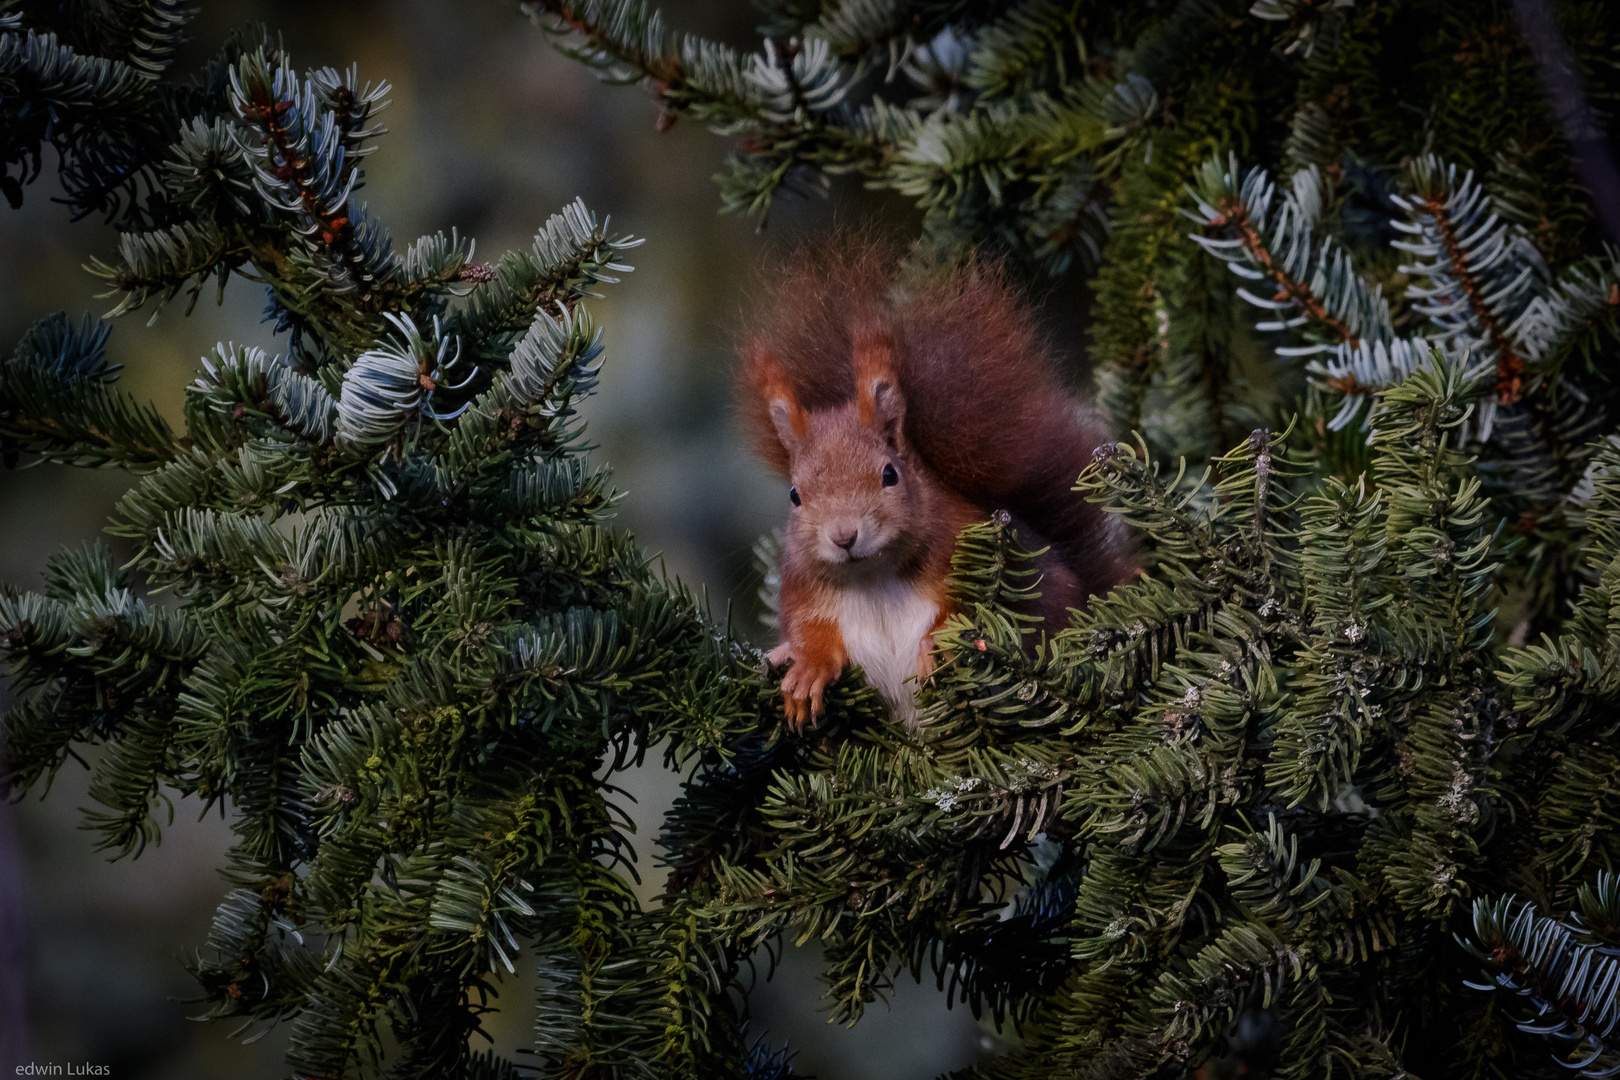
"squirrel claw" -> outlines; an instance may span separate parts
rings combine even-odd
[[[785,642],[765,654],[766,663],[771,667],[782,667],[792,659],[791,646]]]
[[[829,665],[817,667],[800,658],[795,658],[781,685],[784,698],[784,715],[790,727],[798,734],[808,726],[814,726],[816,721],[824,712],[824,690],[837,677],[840,670]]]

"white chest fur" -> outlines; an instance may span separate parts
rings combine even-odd
[[[915,718],[915,682],[910,682],[916,674],[921,639],[932,629],[939,616],[938,604],[908,583],[896,581],[841,590],[837,620],[850,660],[863,668],[868,682],[882,695],[896,720],[909,723]]]

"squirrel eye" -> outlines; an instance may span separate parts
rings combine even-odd
[[[801,498],[796,486],[790,486],[789,496],[791,503],[795,506],[801,505]]]
[[[897,471],[892,463],[885,465],[882,471],[881,483],[883,487],[891,487],[896,485],[899,479]]]

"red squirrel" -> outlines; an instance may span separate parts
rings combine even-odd
[[[791,508],[780,569],[779,646],[766,655],[772,666],[789,665],[782,682],[786,720],[798,731],[822,714],[824,689],[852,662],[859,665],[898,721],[915,720],[914,686],[932,674],[934,634],[954,611],[947,583],[957,536],[964,526],[1005,510],[1025,548],[1043,549],[1037,609],[1051,632],[1067,624],[1068,611],[1126,578],[1132,564],[1119,526],[1072,489],[1106,433],[1061,382],[1037,331],[1035,318],[994,263],[977,262],[897,287],[898,258],[891,248],[845,236],[799,251],[770,279],[762,319],[743,339],[738,392],[759,453],[788,481]]]

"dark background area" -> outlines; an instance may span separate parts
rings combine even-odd
[[[720,216],[711,177],[727,154],[727,141],[687,123],[656,132],[656,110],[642,92],[600,84],[504,2],[203,0],[190,47],[173,70],[192,71],[238,26],[257,21],[280,33],[299,67],[359,65],[361,79],[392,83],[391,105],[379,119],[396,134],[381,137],[361,195],[402,246],[417,235],[453,227],[476,238],[481,260],[527,243],[545,218],[575,196],[648,242],[632,256],[637,269],[596,305],[609,355],[600,393],[585,408],[600,460],[611,463],[621,491],[620,521],[687,583],[705,589],[718,613],[732,603],[740,627],[758,623],[750,548],[786,511],[782,486],[747,454],[731,413],[729,341],[753,275],[770,247],[825,228],[837,217],[906,223],[911,210],[844,185],[827,200],[785,202],[762,234],[747,219]],[[0,956],[1,1000],[26,1001],[25,1035],[0,1026],[0,1068],[30,1062],[105,1064],[119,1080],[282,1076],[281,1031],[245,1047],[222,1027],[190,1023],[184,954],[202,943],[224,886],[216,873],[230,838],[224,821],[181,801],[161,845],[134,859],[108,863],[78,826],[89,774],[70,762],[47,796],[0,808],[0,850],[10,846],[20,870],[0,879],[0,919],[20,919],[24,956]],[[819,1003],[813,947],[790,951],[776,978],[753,996],[761,1030],[800,1049],[799,1067],[826,1080],[923,1078],[969,1062],[992,1041],[964,1008],[948,1012],[936,989],[902,977],[892,1009],[878,1003],[856,1030],[829,1026]],[[117,236],[94,220],[70,224],[49,165],[19,211],[0,210],[0,347],[8,350],[30,321],[55,310],[104,312],[111,307],[83,266],[93,255],[112,262]],[[184,387],[215,342],[235,340],[281,350],[261,318],[260,287],[234,279],[217,307],[210,290],[188,318],[181,298],[148,322],[152,308],[117,320],[109,346],[127,388],[179,426]],[[94,539],[127,483],[121,473],[46,467],[0,472],[0,582],[33,589],[51,552]],[[659,893],[663,875],[650,862],[648,842],[679,781],[654,762],[617,782],[637,795],[645,897]],[[688,3],[664,5],[675,26],[750,47],[755,13],[744,1]],[[525,1044],[535,980],[526,964],[507,983],[491,1035],[508,1052]],[[1079,298],[1069,286],[1046,297],[1054,326],[1075,329]],[[1058,334],[1073,354],[1076,335]]]

